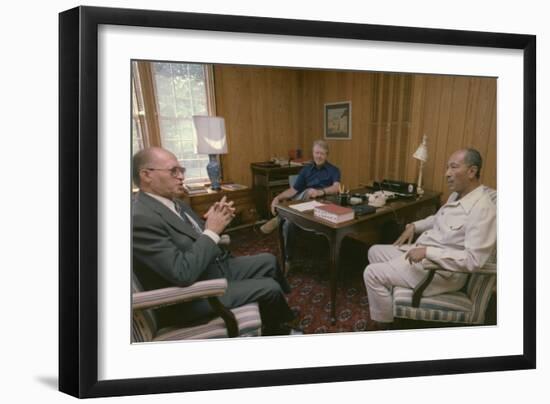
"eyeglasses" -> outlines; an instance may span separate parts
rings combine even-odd
[[[152,171],[169,171],[171,176],[173,177],[177,177],[179,175],[184,175],[186,170],[185,167],[176,166],[169,169],[153,168],[144,168],[144,169]]]

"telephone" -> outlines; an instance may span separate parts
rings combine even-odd
[[[384,179],[380,182],[373,182],[373,188],[381,190],[391,191],[401,196],[411,196],[417,194],[417,185],[413,183],[409,183],[401,181]]]
[[[377,191],[371,194],[366,193],[366,195],[368,199],[368,204],[374,207],[381,207],[385,205],[388,199],[392,199],[396,197],[396,195],[394,192],[381,190],[382,191]]]

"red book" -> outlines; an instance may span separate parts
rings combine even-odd
[[[320,206],[314,208],[314,216],[318,217],[322,219],[327,220],[334,223],[339,223],[354,219],[354,210],[348,207],[344,207],[339,205],[333,204],[328,204]]]

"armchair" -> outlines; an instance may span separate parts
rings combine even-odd
[[[483,324],[485,320],[485,313],[496,284],[496,263],[494,264],[487,264],[481,269],[470,275],[465,287],[461,290],[428,297],[422,297],[422,293],[431,281],[437,269],[430,269],[425,278],[413,289],[398,287],[394,288],[393,298],[394,304],[394,317],[399,318],[405,318],[413,320],[470,324]]]
[[[258,303],[253,303],[229,310],[223,306],[218,297],[224,294],[227,288],[227,280],[223,278],[197,282],[187,287],[172,287],[148,291],[143,290],[138,280],[133,275],[132,286],[132,307],[133,311],[132,334],[132,342],[167,341],[186,339],[203,339],[245,336],[261,336],[261,321]],[[152,309],[202,298],[206,298],[218,316],[212,319],[206,319],[204,324],[181,327],[172,327],[158,330],[155,313]]]
[[[415,320],[469,324],[483,324],[485,320],[485,313],[491,297],[495,293],[496,283],[497,255],[495,247],[492,255],[483,267],[473,273],[469,273],[469,277],[465,285],[460,291],[450,292],[428,297],[422,297],[423,292],[432,280],[439,268],[427,270],[426,276],[414,289],[395,287],[393,292],[394,314],[395,318],[403,318]],[[495,204],[497,200],[497,192],[485,186],[485,192],[487,192]]]

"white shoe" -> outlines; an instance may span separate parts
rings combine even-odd
[[[279,221],[277,217],[274,217],[268,221],[260,227],[260,231],[265,234],[269,234],[273,232],[278,226],[279,225]]]

